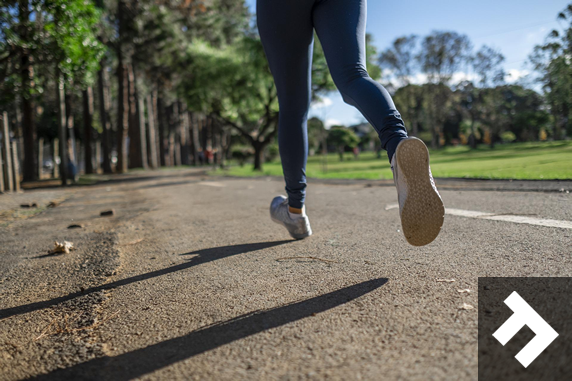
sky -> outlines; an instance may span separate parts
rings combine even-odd
[[[570,2],[565,0],[482,0],[478,1],[456,0],[400,0],[391,2],[387,0],[368,0],[367,32],[373,35],[374,43],[379,52],[388,48],[397,37],[413,34],[424,36],[435,30],[449,30],[468,35],[476,50],[485,44],[501,51],[505,57],[504,68],[506,72],[512,74],[507,81],[515,81],[529,72],[526,62],[535,45],[542,43],[552,29],[562,29],[563,24],[558,23],[556,17]],[[352,125],[365,120],[356,109],[344,103],[336,91],[324,96],[320,104],[313,105],[310,111],[310,116],[316,116],[326,121],[327,127],[335,124]],[[245,0],[254,14],[256,0]]]

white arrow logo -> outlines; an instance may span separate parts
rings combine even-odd
[[[537,335],[514,357],[526,368],[554,341],[559,334],[515,291],[503,302],[515,313],[492,335],[504,346],[512,338],[526,325]]]

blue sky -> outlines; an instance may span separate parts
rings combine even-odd
[[[465,34],[470,38],[476,49],[485,44],[500,50],[505,57],[504,70],[513,74],[512,81],[527,73],[526,61],[534,46],[543,42],[547,34],[553,29],[562,27],[556,20],[556,15],[567,6],[568,0],[483,0],[477,1],[455,0],[401,0],[397,1],[377,0],[368,0],[367,31],[374,36],[374,43],[380,51],[390,46],[393,40],[400,36],[412,34],[423,36],[434,30],[450,30]],[[348,125],[364,121],[360,113],[354,108],[343,103],[337,92],[328,95],[325,103],[311,108],[311,114],[328,121],[329,125],[339,123]],[[246,0],[252,11],[255,11],[255,0]]]

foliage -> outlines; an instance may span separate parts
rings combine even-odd
[[[343,160],[343,154],[346,147],[352,149],[358,145],[360,141],[359,137],[355,133],[355,132],[342,126],[332,126],[328,133],[328,137],[327,138],[328,144],[335,146],[338,150],[340,161]]]
[[[99,61],[104,52],[104,46],[98,41],[96,27],[102,14],[91,2],[84,0],[52,0],[46,3],[45,30],[53,40],[52,58],[64,76],[71,79],[76,83],[91,85],[94,81],[94,75],[99,66]]]
[[[324,142],[327,136],[327,131],[324,126],[324,124],[318,117],[314,117],[309,119],[307,123],[308,133],[308,145],[310,150],[318,151],[320,147]]]
[[[546,101],[550,107],[553,118],[553,135],[555,139],[561,139],[566,133],[566,129],[572,130],[572,123],[570,122],[572,98],[572,6],[570,3],[558,16],[561,21],[568,22],[567,26],[563,31],[553,30],[549,35],[545,44],[536,46],[529,58],[531,64],[538,74],[537,80],[542,86]]]
[[[481,145],[474,149],[466,146],[452,147],[446,147],[440,150],[431,150],[431,168],[434,176],[438,178],[448,178],[513,179],[572,179],[572,168],[570,164],[570,155],[572,155],[572,142],[535,142],[506,144],[500,145],[493,149],[488,146]],[[380,158],[373,152],[362,152],[358,160],[342,161],[333,160],[338,154],[329,154],[327,170],[322,164],[324,159],[320,156],[309,157],[305,175],[312,178],[353,179],[370,179],[374,180],[385,179],[391,181],[392,175],[390,164],[385,155]],[[226,171],[219,171],[215,173],[236,176],[282,176],[282,166],[280,162],[274,162],[266,165],[263,172],[253,172],[251,168],[232,166]]]

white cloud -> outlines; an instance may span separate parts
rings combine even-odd
[[[409,78],[408,78],[410,83],[418,85],[422,84],[427,83],[427,75],[426,75],[422,73],[418,73],[413,76],[409,76]]]
[[[342,125],[342,122],[336,119],[331,118],[325,120],[324,125],[326,129],[330,129],[332,126],[337,125]]]
[[[457,72],[453,74],[450,83],[452,84],[456,84],[462,81],[468,80],[471,81],[476,81],[477,79],[476,75],[464,72]],[[415,75],[407,77],[410,84],[420,85],[428,83],[428,76],[423,73],[416,73]],[[397,87],[404,85],[397,81],[390,82]]]
[[[510,69],[507,73],[508,73],[506,80],[508,83],[513,83],[526,76],[530,74],[531,73],[527,70]]]
[[[456,72],[458,73],[454,73],[451,82],[455,84],[460,82],[463,81],[474,81],[472,82],[478,81],[477,75],[463,72]]]
[[[314,109],[318,109],[327,107],[332,105],[333,103],[331,99],[327,97],[323,97],[321,100],[316,102],[312,103],[311,108]]]

